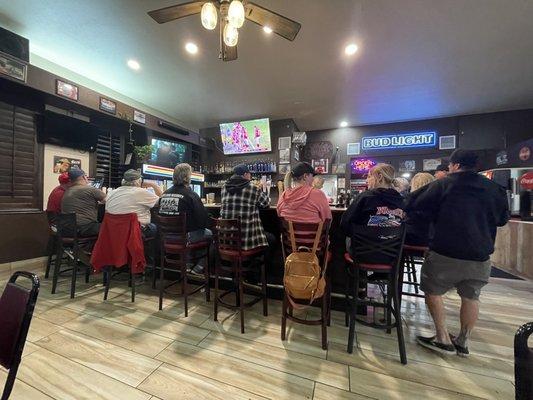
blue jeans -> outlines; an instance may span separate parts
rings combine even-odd
[[[144,238],[149,239],[151,238],[155,238],[157,233],[157,225],[153,223],[148,223],[148,224],[141,226],[141,230],[143,237]]]
[[[196,243],[208,239],[212,238],[212,231],[208,229],[201,229],[193,231],[187,233],[187,239],[189,243]],[[205,267],[205,262],[206,264],[205,258],[197,259],[205,255],[205,250],[200,250],[194,251],[194,250],[189,253],[189,262],[194,260],[198,260],[196,263]]]

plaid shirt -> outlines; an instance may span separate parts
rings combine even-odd
[[[263,246],[267,246],[268,244],[260,218],[259,213],[259,208],[265,208],[269,206],[270,201],[266,193],[262,192],[259,188],[250,183],[236,193],[230,194],[225,187],[222,190],[222,202],[220,216],[224,219],[238,219],[241,221],[242,245],[242,250],[248,250]]]

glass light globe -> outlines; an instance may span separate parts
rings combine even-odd
[[[209,30],[212,30],[216,28],[218,17],[216,7],[210,2],[205,2],[201,9],[201,20],[203,27]]]
[[[223,34],[223,38],[224,42],[227,46],[232,47],[236,45],[238,41],[238,30],[233,24],[229,23],[227,23],[224,28]]]
[[[230,4],[228,11],[228,19],[231,24],[237,28],[241,28],[243,26],[245,18],[245,10],[243,5],[240,0],[233,0]]]

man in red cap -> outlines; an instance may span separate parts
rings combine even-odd
[[[61,213],[61,204],[63,196],[66,190],[70,185],[69,173],[65,172],[60,174],[58,178],[59,186],[55,187],[49,195],[46,210],[48,212]]]

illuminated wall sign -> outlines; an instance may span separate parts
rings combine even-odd
[[[435,132],[418,132],[420,133],[415,133],[391,135],[371,136],[362,138],[362,146],[363,150],[377,150],[409,148],[424,147],[436,147],[437,133]]]
[[[374,160],[366,158],[355,158],[351,160],[351,169],[352,173],[359,174],[364,173],[368,173],[369,170],[377,164]]]

